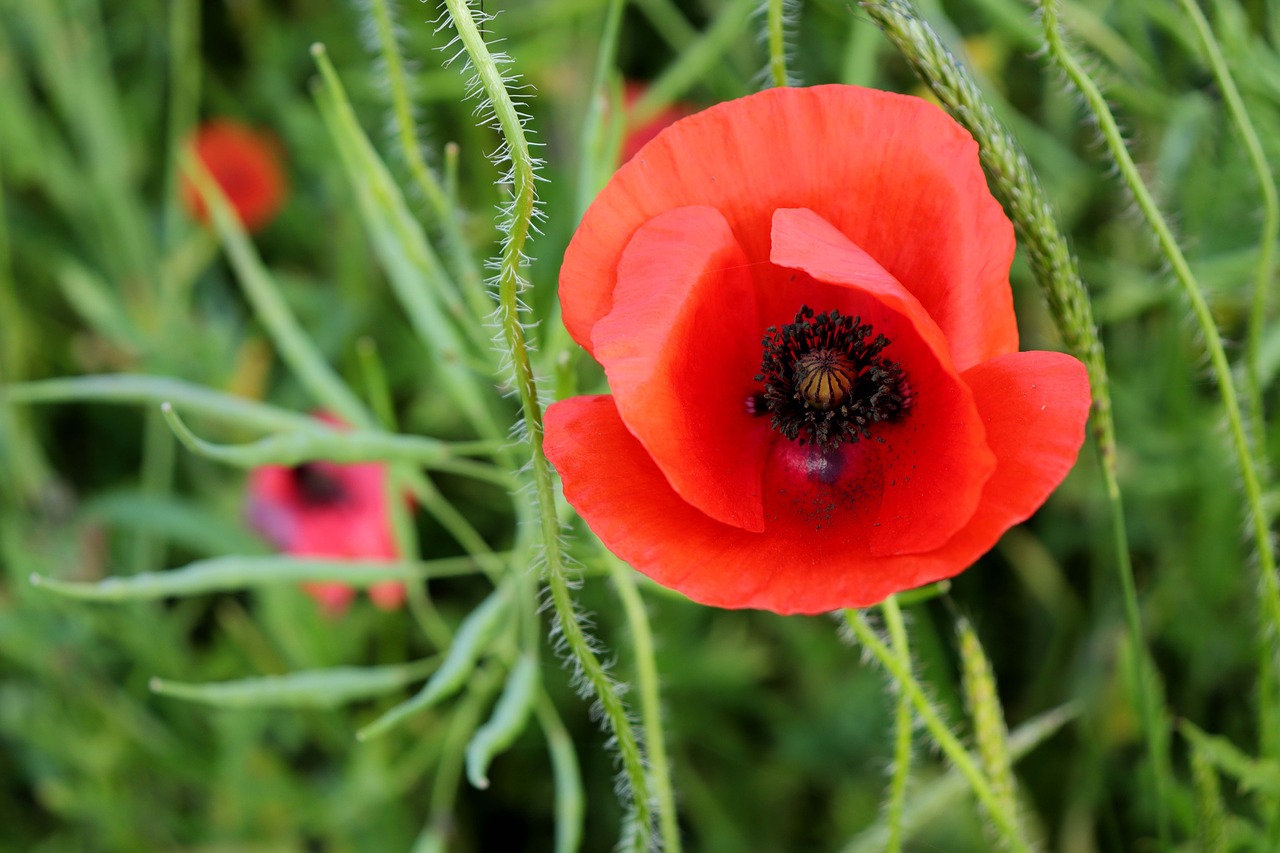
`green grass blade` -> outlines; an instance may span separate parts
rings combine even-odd
[[[321,430],[325,426],[315,418],[173,378],[132,374],[109,374],[97,376],[72,377],[16,383],[0,388],[0,398],[15,404],[38,404],[80,402],[97,402],[121,404],[161,404],[171,402],[217,422],[254,431]]]
[[[509,748],[525,727],[540,689],[539,665],[536,657],[527,653],[521,655],[510,671],[506,683],[489,720],[476,730],[466,748],[465,759],[467,778],[474,787],[484,789],[489,786],[487,770],[494,757]]]
[[[362,588],[387,580],[411,581],[476,573],[480,570],[473,558],[465,557],[418,562],[403,562],[325,559],[279,556],[257,557],[233,556],[197,561],[179,569],[110,578],[95,582],[67,581],[36,574],[29,576],[32,585],[64,597],[90,601],[115,602],[191,596],[239,590],[282,583],[318,582],[339,582]]]
[[[157,694],[224,708],[332,708],[385,694],[426,677],[439,662],[435,657],[410,663],[375,667],[341,667],[219,682],[192,683],[153,678],[149,683],[150,689]]]
[[[373,425],[371,415],[317,350],[288,306],[237,217],[218,186],[195,158],[187,154],[182,162],[184,172],[208,208],[213,225],[221,239],[229,260],[259,320],[267,330],[285,362],[318,404],[330,409],[349,423],[361,426]]]
[[[454,446],[428,437],[399,435],[370,430],[339,431],[326,428],[320,431],[297,431],[269,436],[251,443],[239,445],[216,444],[199,438],[181,420],[170,403],[165,402],[161,407],[164,418],[180,441],[193,453],[239,468],[250,469],[264,465],[294,466],[306,462],[320,460],[342,463],[383,462],[410,462],[429,469],[447,471],[511,488],[514,482],[512,476],[496,466],[457,457]],[[461,452],[496,449],[493,442],[482,442],[456,445]]]
[[[412,716],[455,694],[464,686],[480,659],[484,655],[504,624],[510,597],[505,587],[500,587],[467,616],[459,628],[440,667],[417,695],[393,708],[357,732],[357,739],[363,741],[382,735]]]

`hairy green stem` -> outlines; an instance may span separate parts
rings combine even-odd
[[[615,588],[622,602],[632,636],[633,646],[635,651],[640,712],[644,727],[646,751],[650,769],[649,778],[653,788],[663,849],[669,853],[680,853],[681,842],[665,742],[656,662],[649,620],[629,567],[615,559],[608,559]]]
[[[951,731],[910,670],[894,652],[887,647],[858,611],[849,609],[844,611],[845,619],[855,638],[897,682],[899,688],[908,696],[918,715],[941,750],[968,782],[975,795],[984,806],[1010,850],[1029,853],[1031,848],[1020,835],[1015,820],[1003,808],[978,764]]]
[[[769,74],[774,87],[787,87],[789,83],[786,61],[784,0],[767,0],[767,20],[769,59]]]
[[[903,838],[903,819],[908,781],[910,774],[912,746],[912,722],[911,699],[905,690],[899,690],[895,713],[895,742],[892,774],[888,798],[885,809],[885,822],[888,829],[888,839],[886,843],[886,853],[901,853]],[[901,663],[909,671],[912,664],[908,637],[900,606],[895,596],[890,596],[881,606],[893,650]]]
[[[529,444],[547,578],[554,607],[567,644],[597,698],[616,739],[633,800],[637,848],[647,847],[651,820],[648,789],[642,753],[622,700],[586,637],[577,615],[569,586],[560,540],[552,472],[543,450],[542,412],[520,316],[519,292],[522,286],[523,252],[535,210],[534,165],[522,123],[499,68],[483,39],[466,0],[446,0],[446,8],[493,110],[506,144],[511,166],[512,200],[498,270],[499,321],[511,362]]]
[[[1254,443],[1256,459],[1261,469],[1262,479],[1266,479],[1266,455],[1262,450],[1265,440],[1265,424],[1263,406],[1263,391],[1259,374],[1259,362],[1261,339],[1265,329],[1266,299],[1274,270],[1274,251],[1280,225],[1280,207],[1273,173],[1263,151],[1258,135],[1211,29],[1195,0],[1181,0],[1184,10],[1193,23],[1230,117],[1244,146],[1257,180],[1263,203],[1263,222],[1259,239],[1259,253],[1249,317],[1245,362],[1249,412],[1250,437]]]
[[[962,684],[973,728],[974,739],[982,765],[997,800],[1016,825],[1020,825],[1015,783],[1012,771],[1012,763],[1007,744],[1008,734],[991,665],[981,645],[975,630],[962,615],[956,619],[962,670]]]

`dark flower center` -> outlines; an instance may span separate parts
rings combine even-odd
[[[847,317],[834,310],[817,314],[806,305],[797,312],[794,322],[784,327],[769,327],[762,341],[764,349],[761,371],[755,380],[764,384],[764,393],[748,400],[748,411],[763,415],[766,408],[772,416],[771,426],[787,438],[827,451],[863,438],[870,440],[875,424],[898,421],[908,413],[913,395],[900,365],[880,355],[891,342],[884,334],[874,335],[871,324],[863,324],[860,317]]]
[[[337,505],[345,500],[346,490],[340,479],[313,463],[303,463],[292,468],[291,473],[302,503],[307,506],[316,507]]]

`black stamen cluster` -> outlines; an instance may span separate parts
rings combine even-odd
[[[342,482],[332,474],[313,463],[303,463],[292,468],[291,473],[302,502],[309,506],[331,506],[341,503],[346,497],[346,491]]]
[[[879,355],[891,342],[883,333],[872,337],[872,326],[834,310],[817,314],[805,304],[797,313],[793,323],[781,328],[769,327],[762,341],[764,349],[761,371],[755,380],[764,383],[763,401],[772,415],[771,427],[801,444],[813,444],[823,451],[833,450],[843,444],[871,438],[873,424],[900,420],[910,408],[911,393],[900,365]],[[815,364],[838,374],[824,378],[822,389],[838,388],[838,404],[832,405],[829,392],[816,397],[812,371]]]

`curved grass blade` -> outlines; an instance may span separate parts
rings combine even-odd
[[[571,737],[561,721],[552,702],[543,689],[537,698],[535,712],[546,739],[552,763],[555,798],[555,853],[575,853],[580,849],[585,813],[585,798],[577,755]]]
[[[341,667],[219,682],[191,683],[153,677],[148,684],[153,693],[224,708],[331,708],[388,693],[426,677],[438,663],[438,656],[410,663],[375,667]]]
[[[24,404],[60,403],[85,401],[126,404],[173,402],[217,422],[257,431],[320,430],[325,426],[312,417],[173,378],[132,374],[110,374],[104,375],[53,379],[16,383],[0,388],[0,397],[9,403]]]
[[[362,588],[387,580],[411,581],[476,573],[481,569],[473,558],[462,557],[423,562],[403,562],[340,560],[279,556],[260,557],[235,556],[196,561],[180,569],[110,578],[95,582],[65,581],[33,573],[29,579],[32,585],[65,597],[91,601],[112,602],[181,597],[238,590],[275,584],[324,581],[339,582]]]
[[[497,589],[483,602],[467,616],[458,630],[441,666],[417,695],[391,709],[356,733],[357,740],[365,741],[383,734],[413,715],[454,694],[462,688],[502,626],[506,614],[509,597],[506,586]]]
[[[465,753],[467,778],[475,788],[488,789],[487,769],[493,757],[507,749],[525,728],[539,691],[540,682],[538,659],[527,653],[521,655],[510,671],[506,683],[489,720],[475,731]]]
[[[264,465],[280,465],[291,466],[318,460],[346,463],[403,461],[415,463],[430,469],[453,472],[494,483],[505,488],[514,487],[511,475],[499,468],[472,460],[456,458],[453,446],[429,437],[397,435],[370,430],[341,431],[330,429],[299,431],[274,435],[244,445],[225,445],[209,442],[194,435],[167,401],[160,407],[163,416],[178,438],[191,452],[240,468],[250,469]],[[501,446],[491,442],[456,445],[460,452],[482,449],[487,450]]]

